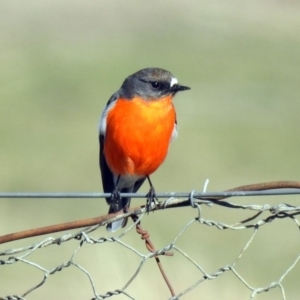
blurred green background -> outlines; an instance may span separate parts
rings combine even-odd
[[[300,62],[300,3],[296,1],[204,1],[200,0],[182,1],[56,1],[28,1],[2,0],[0,4],[0,95],[1,99],[0,112],[0,190],[4,192],[30,191],[35,192],[102,192],[98,163],[98,145],[97,128],[99,117],[108,99],[120,86],[125,77],[144,67],[160,67],[171,71],[182,84],[190,86],[191,91],[178,95],[175,99],[179,128],[179,138],[173,142],[167,160],[151,178],[158,192],[202,190],[205,179],[210,178],[209,191],[220,191],[242,185],[267,181],[299,179],[299,158],[300,138],[299,134]],[[300,246],[298,229],[291,220],[280,220],[261,228],[256,238],[237,266],[237,270],[254,287],[265,286],[278,279],[297,257]],[[106,214],[107,208],[105,201],[97,199],[0,199],[0,235],[22,230]],[[195,225],[185,232],[177,244],[208,272],[214,272],[224,265],[232,263],[251,236],[252,231],[222,231],[202,225]],[[99,295],[122,287],[137,267],[141,259],[116,243],[86,246],[81,250],[77,261],[93,275]],[[50,277],[45,285],[29,295],[26,299],[91,299],[93,295],[87,277],[75,267],[70,267]],[[157,248],[169,244],[182,227],[197,214],[190,207],[151,214],[143,219],[143,224],[148,229]],[[214,280],[205,282],[182,299],[249,299],[250,292],[229,272]],[[31,267],[19,263],[1,267],[0,296],[20,294],[43,279],[43,273]],[[154,262],[148,261],[128,291],[137,299],[168,299],[170,296]],[[162,258],[176,292],[180,292],[202,277],[200,272],[177,253],[173,258]],[[68,260],[78,245],[73,241],[60,246],[53,246],[36,252],[29,259],[51,269]],[[251,215],[246,212],[213,207],[204,209],[203,218],[232,223]],[[287,299],[297,299],[299,294],[299,264],[283,281]],[[280,203],[299,204],[299,197],[233,198],[236,203]],[[147,252],[140,238],[133,232],[124,239],[143,253]],[[1,250],[41,241],[43,237],[1,245]],[[257,299],[281,299],[279,288],[257,296]],[[105,229],[100,229],[94,237],[106,235]],[[144,203],[144,200],[134,200],[134,206]],[[141,191],[148,191],[146,183]],[[129,299],[120,295],[117,299]]]

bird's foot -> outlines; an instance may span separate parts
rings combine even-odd
[[[154,188],[155,187],[151,186],[149,191],[146,196],[147,196],[146,211],[148,213],[149,213],[152,207],[158,203],[158,198],[156,197],[156,193]]]
[[[115,208],[114,211],[118,211],[119,210],[118,207],[120,206],[121,200],[121,195],[117,187],[116,187],[111,194],[110,198],[110,202],[113,207]]]

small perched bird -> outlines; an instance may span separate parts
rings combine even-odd
[[[113,193],[106,200],[110,206],[108,214],[128,210],[130,203],[130,198],[120,198],[120,193],[129,193],[136,192],[147,178],[150,185],[149,197],[155,197],[155,192],[149,177],[162,163],[166,157],[172,139],[177,136],[177,123],[175,110],[172,100],[177,92],[191,89],[178,84],[178,80],[168,71],[158,68],[145,68],[127,77],[118,91],[111,96],[101,116],[99,127],[99,134],[100,152],[99,159],[104,193]],[[107,230],[113,232],[126,225],[127,217],[113,222],[107,225]]]

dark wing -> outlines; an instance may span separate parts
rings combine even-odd
[[[107,164],[104,154],[104,135],[100,134],[99,135],[100,150],[99,157],[99,161],[101,173],[103,189],[104,193],[112,193],[114,189],[114,181],[113,174]],[[109,204],[110,202],[110,198],[106,198],[107,203]]]
[[[99,143],[100,147],[99,158],[99,162],[101,173],[102,180],[103,190],[106,193],[112,193],[114,189],[114,176],[107,164],[104,154],[104,140],[105,138],[104,133],[99,132]],[[110,97],[109,101],[107,103],[105,110],[109,107],[109,105],[118,99],[119,95],[118,91]],[[109,204],[110,199],[106,198],[107,203]]]

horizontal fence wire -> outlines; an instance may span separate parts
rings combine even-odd
[[[109,193],[103,193],[97,192],[93,193],[77,192],[59,192],[55,193],[49,192],[42,193],[38,192],[0,192],[0,198],[106,198],[112,195]],[[232,197],[255,196],[268,196],[295,195],[300,194],[300,189],[283,189],[281,190],[252,191],[211,192],[194,192],[192,196],[196,198],[215,197]],[[192,194],[189,192],[167,192],[165,193],[156,193],[156,198],[168,198],[172,197],[177,198],[187,198]],[[120,196],[122,197],[139,198],[146,198],[149,196],[147,194],[139,193],[121,193]]]

